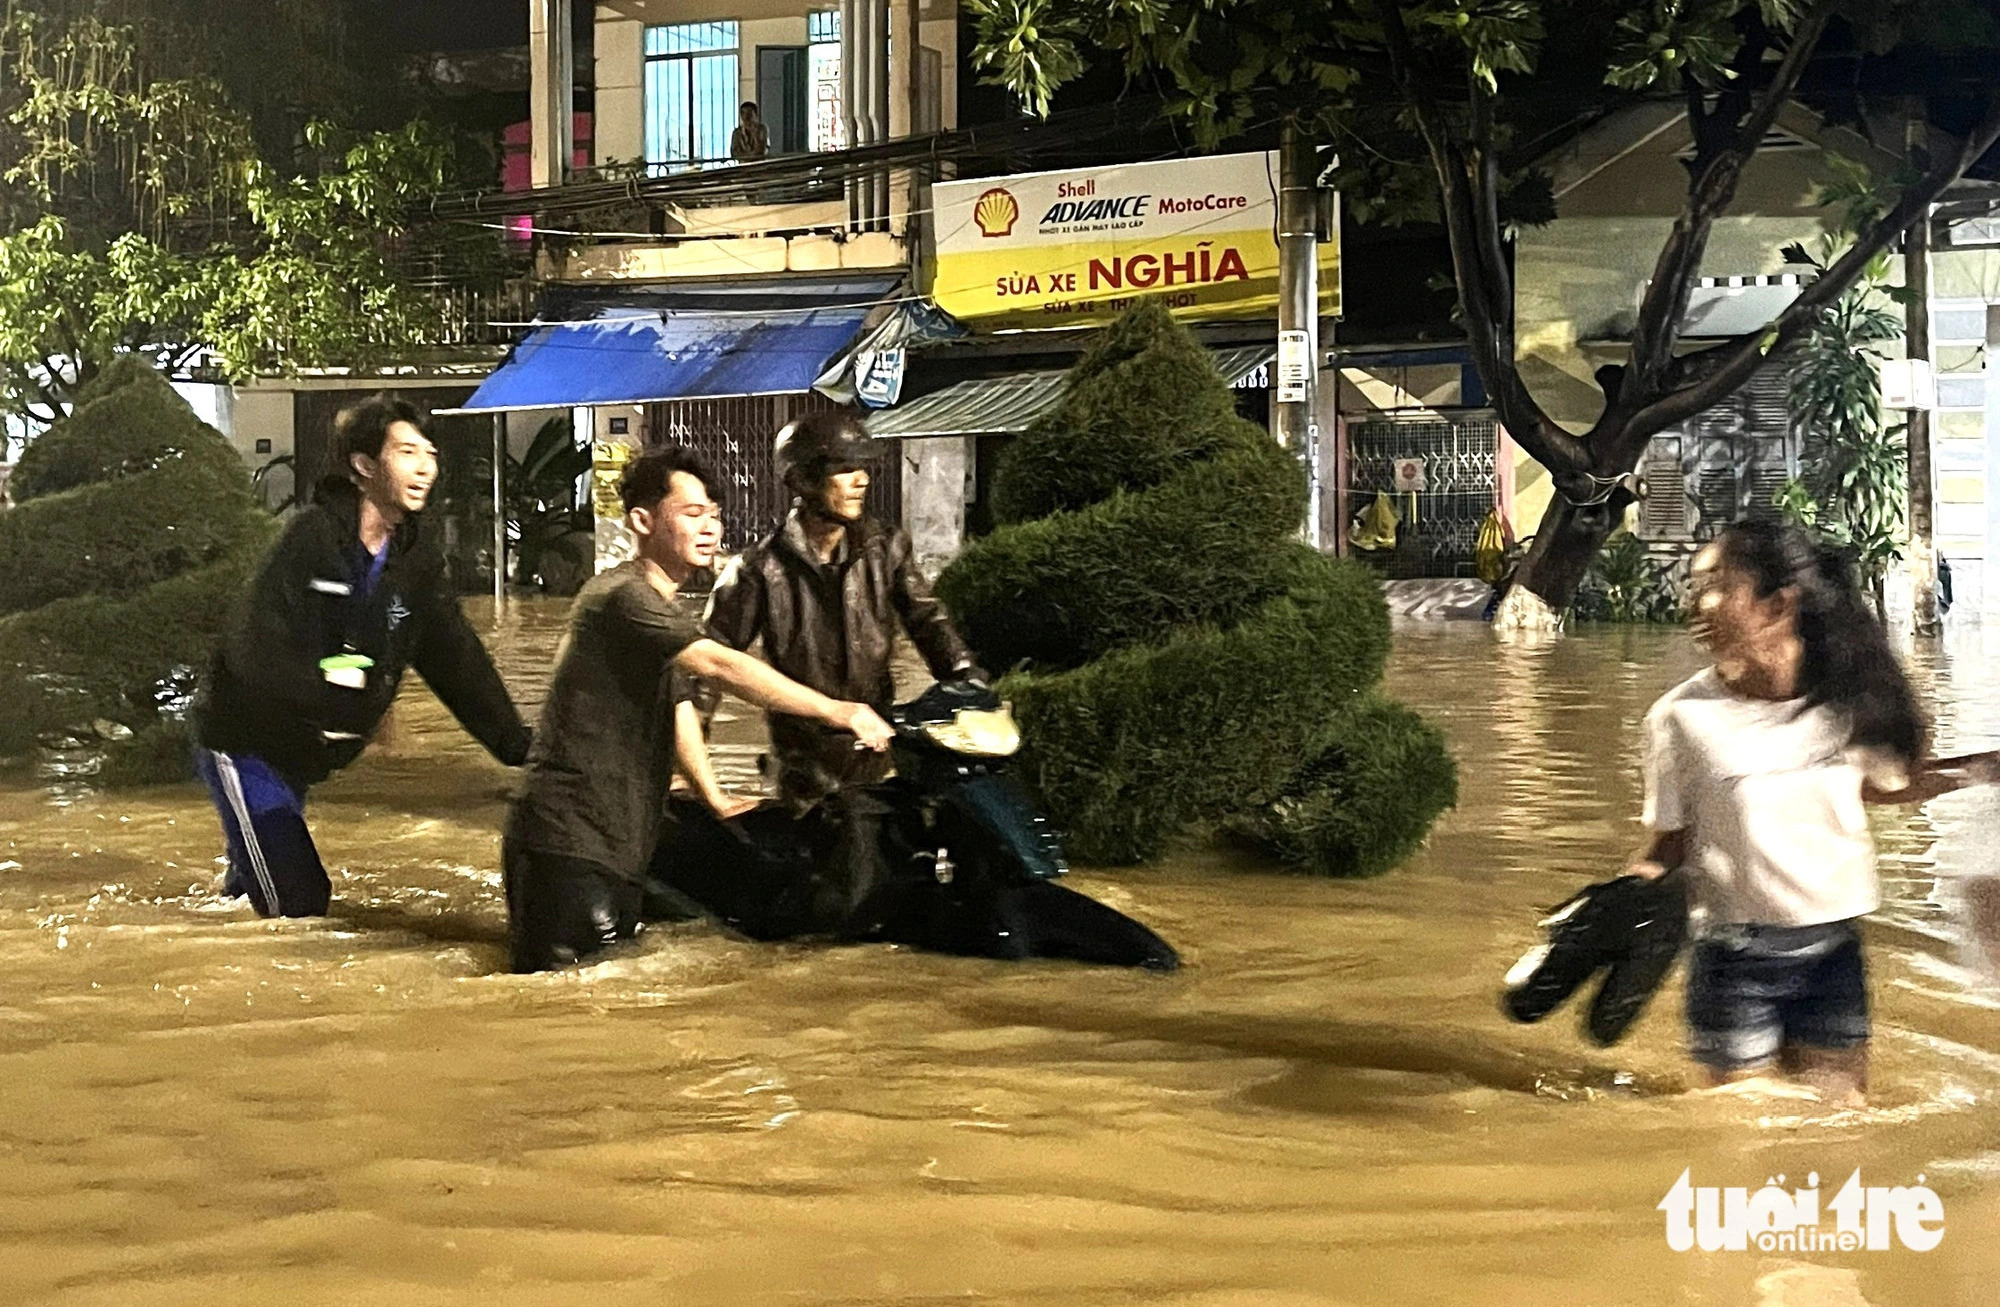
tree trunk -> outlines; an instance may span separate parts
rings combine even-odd
[[[1930,412],[1919,406],[1908,411],[1906,433],[1909,550],[1906,562],[1912,585],[1912,624],[1917,635],[1935,635],[1940,629],[1937,590],[1937,567],[1933,525],[1933,487]],[[1910,296],[1905,308],[1907,358],[1930,364],[1930,219],[1928,210],[1906,234],[1905,255],[1906,285]],[[1912,119],[1911,144],[1921,149],[1921,121]]]
[[[1621,492],[1603,504],[1579,506],[1558,494],[1546,512],[1514,581],[1514,588],[1531,593],[1557,615],[1566,612],[1593,559],[1620,520],[1627,497]]]

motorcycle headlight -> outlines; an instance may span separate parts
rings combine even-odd
[[[923,729],[925,736],[940,747],[962,755],[976,757],[1008,757],[1017,752],[1021,742],[1020,732],[1011,711],[1011,704],[1003,703],[998,710],[957,710],[950,721],[927,724]]]

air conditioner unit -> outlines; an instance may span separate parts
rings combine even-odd
[[[1936,384],[1931,362],[1924,359],[1882,359],[1878,365],[1882,404],[1886,410],[1930,410],[1936,408]]]

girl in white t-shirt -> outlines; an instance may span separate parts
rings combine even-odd
[[[1777,1070],[1816,1086],[1830,1099],[1859,1103],[1866,1090],[1870,1019],[1858,920],[1880,904],[1875,852],[1863,804],[1912,802],[1991,777],[1990,757],[1949,766],[1923,762],[1926,729],[1907,681],[1841,555],[1791,526],[1743,522],[1728,528],[1693,561],[1690,599],[1691,629],[1714,654],[1715,664],[1661,697],[1646,717],[1645,822],[1655,837],[1636,873],[1651,876],[1684,867],[1699,921],[1688,980],[1687,1015],[1693,1054],[1717,1084]]]

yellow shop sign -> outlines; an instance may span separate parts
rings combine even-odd
[[[947,312],[981,330],[995,330],[1086,325],[1107,321],[1138,298],[1161,298],[1177,316],[1194,319],[1274,315],[1278,298],[1277,154],[1252,153],[941,183],[934,186],[936,253],[933,299]],[[1320,246],[1321,314],[1339,313],[1338,247]]]

